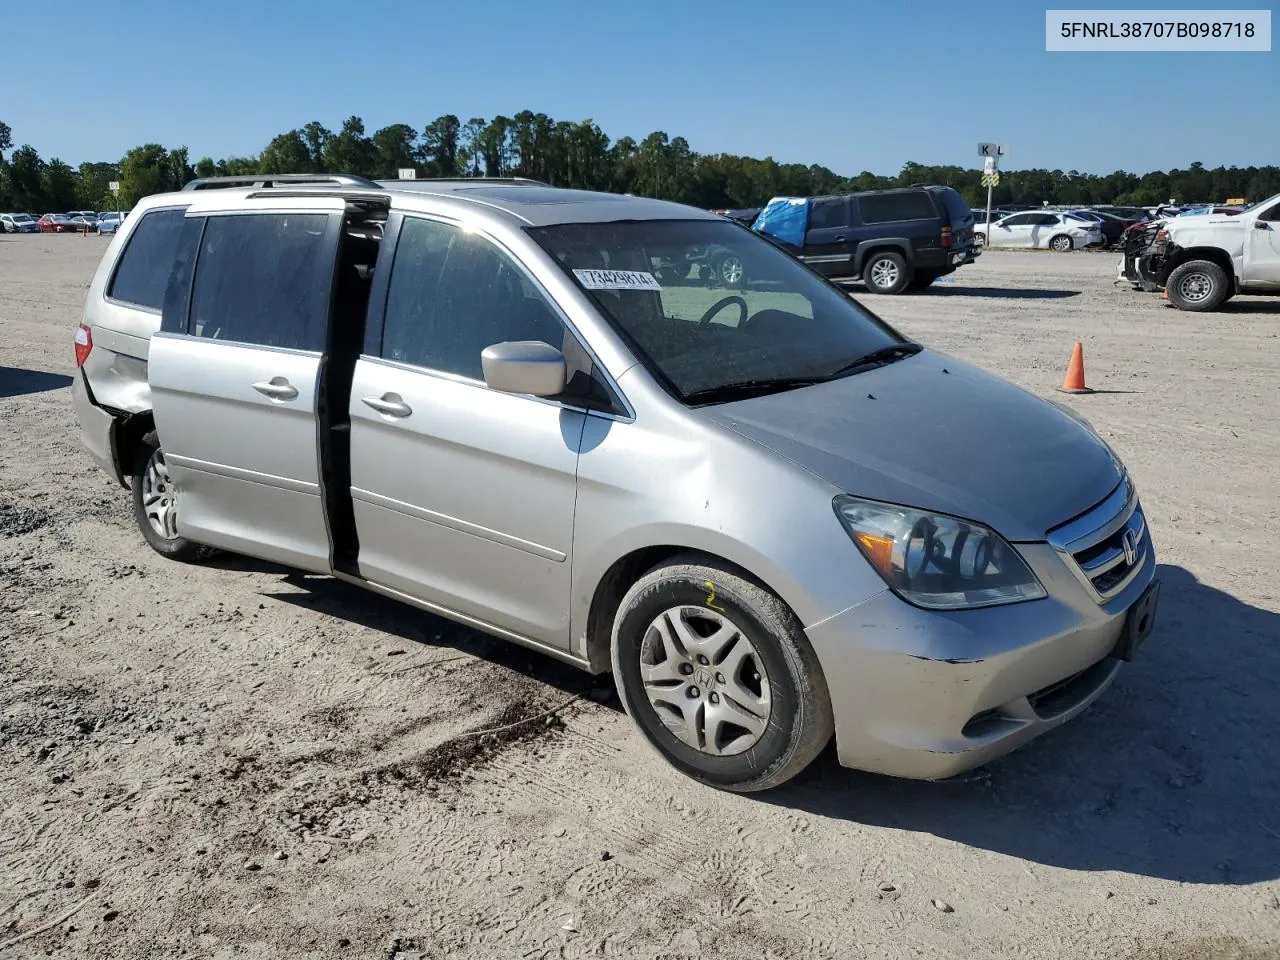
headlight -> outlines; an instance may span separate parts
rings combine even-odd
[[[1003,538],[985,526],[939,514],[844,495],[834,498],[835,512],[859,549],[895,593],[917,606],[933,609],[964,609],[1004,604],[1043,598],[1047,593],[1021,557]]]

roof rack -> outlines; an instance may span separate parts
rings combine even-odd
[[[503,184],[534,186],[551,186],[546,182],[530,178],[520,177],[472,177],[458,176],[454,177],[402,179],[389,178],[377,181],[380,185],[395,184],[399,185],[419,183],[432,184],[446,183]]]
[[[370,179],[350,174],[259,174],[239,176],[222,176],[198,178],[189,182],[183,186],[182,191],[189,191],[236,187],[253,187],[268,188],[278,185],[301,185],[306,184],[351,186],[377,189],[378,185]]]

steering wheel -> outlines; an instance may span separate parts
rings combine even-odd
[[[698,321],[699,325],[708,325],[713,317],[726,307],[735,304],[740,308],[739,327],[746,321],[749,310],[747,303],[741,296],[731,295],[723,298],[711,306]]]

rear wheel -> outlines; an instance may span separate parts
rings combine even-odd
[[[1065,252],[1073,249],[1073,242],[1070,236],[1063,234],[1059,234],[1051,238],[1048,245],[1050,249],[1060,252]]]
[[[1203,260],[1193,260],[1180,265],[1171,272],[1166,281],[1166,289],[1169,301],[1178,309],[1195,312],[1209,312],[1222,305],[1230,296],[1230,280],[1225,271],[1218,264]]]
[[[700,555],[689,554],[653,570],[640,579],[623,598],[613,626],[612,666],[623,705],[650,743],[676,768],[709,786],[741,792],[763,790],[781,784],[803,770],[830,740],[833,730],[831,705],[821,668],[797,618],[780,599],[762,587]]]
[[[740,286],[745,278],[745,268],[742,261],[738,256],[730,254],[718,259],[714,268],[716,278],[722,285],[735,287]]]
[[[897,294],[905,290],[911,279],[904,257],[900,254],[892,251],[881,251],[872,254],[864,265],[862,273],[865,284],[873,292],[885,294]]]
[[[194,561],[212,555],[213,549],[179,536],[177,530],[178,496],[171,483],[163,452],[160,448],[156,432],[152,431],[143,437],[137,448],[131,479],[135,521],[148,544],[161,555],[178,561]]]

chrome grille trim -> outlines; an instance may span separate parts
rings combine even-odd
[[[1132,483],[1127,476],[1108,497],[1084,514],[1049,531],[1047,539],[1068,566],[1099,603],[1104,603],[1124,590],[1141,569],[1150,546],[1144,518]],[[1137,544],[1135,560],[1129,565],[1120,539],[1131,529]],[[1105,548],[1095,556],[1081,557],[1100,546]],[[1120,568],[1119,580],[1112,575]]]

